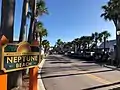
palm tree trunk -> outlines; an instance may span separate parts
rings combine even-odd
[[[37,41],[38,36],[36,31],[35,36],[35,40]]]
[[[22,15],[21,24],[20,32],[19,41],[20,42],[25,40],[25,34],[26,36],[25,31],[26,33],[25,29],[26,21],[28,9],[28,0],[24,0],[23,3]],[[26,71],[26,70],[21,71],[23,70],[21,70],[16,73],[17,78],[17,82],[18,84],[16,85],[21,86],[22,86],[22,71],[24,75]]]
[[[106,38],[104,36],[104,53],[106,50]]]
[[[89,50],[90,45],[88,42],[88,48]]]
[[[79,44],[79,52],[81,49],[81,44]]]
[[[34,19],[34,24],[33,35],[32,33],[33,37],[32,40],[35,40],[36,36],[36,33],[35,35],[36,32],[35,33],[36,28],[37,19]]]
[[[119,68],[120,66],[120,54],[119,56],[120,50],[120,34],[117,32],[120,32],[120,21],[119,19],[116,29],[116,57]]]
[[[22,15],[21,26],[19,40],[19,42],[23,41],[25,38],[25,28],[27,15],[28,9],[28,0],[24,0],[23,3]]]
[[[96,48],[97,50],[97,39],[95,39]]]
[[[79,44],[77,44],[77,53],[79,49]]]
[[[40,45],[40,55],[41,55],[42,43],[42,37],[39,32]]]
[[[31,17],[30,25],[28,37],[28,42],[30,43],[33,37],[31,36],[33,36],[32,33],[34,25],[34,19],[35,18]]]
[[[9,42],[13,42],[13,36],[14,28],[13,30],[14,24],[14,20],[15,6],[15,0],[2,0],[2,9],[1,18],[2,16],[1,21],[1,30],[2,34],[6,36],[9,40]],[[16,74],[14,74],[18,72],[10,72],[12,73],[8,73],[8,85],[7,83],[8,90],[9,90],[17,85],[18,83],[17,84],[15,77],[16,79]]]
[[[15,0],[2,0],[2,7],[1,20],[1,30],[2,34],[6,36],[9,40],[9,42],[13,42],[13,34],[14,30],[13,32],[14,24],[14,19],[15,5]]]
[[[33,33],[35,24],[35,20],[36,8],[36,0],[33,0],[33,1],[32,14],[31,18],[29,31],[28,38],[28,42],[31,42],[33,39]],[[32,0],[31,0],[31,1],[32,1]]]

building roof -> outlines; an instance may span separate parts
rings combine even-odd
[[[115,44],[116,46],[116,40],[110,40],[106,42],[106,47],[105,45],[106,48],[110,48],[114,46]],[[102,44],[100,44],[99,48],[104,48],[104,43],[103,41]]]

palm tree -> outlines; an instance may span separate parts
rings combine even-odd
[[[101,31],[102,38],[103,36],[104,46],[104,50],[105,52],[106,45],[106,41],[108,38],[109,37],[112,35],[107,31],[103,31],[102,33]]]
[[[80,45],[81,43],[79,38],[75,38],[77,39],[74,39],[75,45],[76,46],[75,49],[76,50],[78,51],[80,49]]]
[[[92,36],[87,36],[86,35],[85,40],[88,46],[88,50],[90,48],[90,44],[92,44],[93,40]]]
[[[15,11],[15,0],[2,0],[2,9],[1,13],[2,11],[1,16],[1,32],[3,36],[4,34],[7,38],[8,40],[9,38],[9,42],[13,42],[13,36],[14,28],[13,30],[14,26],[14,17],[15,13],[14,15]],[[10,90],[14,87],[19,85],[17,81],[18,81],[18,76],[17,72],[10,72],[12,73],[8,73],[8,83],[7,84],[8,90]],[[16,80],[13,79],[17,78],[16,79]]]
[[[97,49],[97,47],[99,36],[98,32],[96,32],[95,31],[94,36],[96,47]]]
[[[119,65],[120,63],[120,55],[118,55],[120,52],[120,40],[119,42],[120,38],[120,33],[119,35],[120,29],[120,0],[112,0],[108,1],[108,3],[106,5],[102,6],[102,8],[104,11],[101,15],[102,18],[103,16],[105,20],[113,21],[114,24],[116,28],[116,58],[118,62]]]
[[[29,4],[31,11],[32,12],[29,12],[31,16],[30,28],[29,29],[28,40],[29,42],[33,39],[35,31],[35,25],[37,22],[37,18],[45,13],[48,14],[48,10],[47,10],[45,1],[43,0],[37,0],[39,1],[33,0],[29,0]]]
[[[75,38],[72,42],[74,50],[75,53],[78,49],[78,44],[79,38]]]
[[[97,49],[98,42],[102,42],[102,34],[97,32],[93,33],[92,34],[91,39],[92,39],[94,43],[95,41],[96,49]]]
[[[29,5],[31,10],[32,11],[28,13],[31,15],[30,20],[30,24],[28,36],[28,42],[32,42],[30,41],[34,38],[32,37],[33,35],[32,36],[34,28],[35,23],[36,9],[36,0],[29,0]]]
[[[22,13],[21,25],[20,29],[19,42],[23,41],[25,38],[25,33],[28,31],[25,29],[28,29],[24,27],[27,27],[26,24],[27,15],[28,11],[28,0],[24,0],[23,2]],[[19,73],[18,76],[19,74],[18,78],[19,76],[19,81],[22,81],[22,71],[24,76],[24,73],[27,71],[25,70],[21,70],[17,73]],[[22,86],[22,83],[21,84]],[[19,84],[19,86],[20,86],[20,85]]]
[[[67,51],[71,51],[72,43],[70,42],[66,42],[64,45],[64,50]]]
[[[57,45],[58,46],[59,46],[63,43],[61,39],[58,39],[56,43]]]
[[[82,41],[79,37],[78,43],[79,47],[78,45],[78,50],[80,50],[81,49]]]
[[[28,9],[28,0],[24,0],[23,3],[22,16],[21,23],[20,34],[19,38],[19,42],[23,41],[23,40],[25,37],[25,32],[28,32],[26,31],[25,31],[26,21]]]
[[[86,47],[85,35],[84,37],[83,35],[80,39],[82,43],[82,49],[85,49]]]
[[[74,40],[70,43],[72,43],[72,49],[75,53],[76,51],[76,41]]]
[[[36,28],[34,29],[36,29],[34,34],[33,37],[36,41],[38,40],[39,36],[39,32],[43,27],[43,23],[39,21],[38,21],[35,26]]]
[[[2,11],[1,16],[1,31],[2,35],[5,35],[9,40],[9,42],[13,42],[13,36],[14,28],[13,30],[14,26],[14,20],[15,6],[15,0],[2,0],[2,9],[1,13]]]
[[[48,49],[50,48],[50,44],[48,40],[44,40],[43,39],[42,44],[44,48],[44,52],[47,53]]]
[[[62,52],[63,51],[64,43],[61,39],[58,39],[56,43],[57,48],[57,52]]]
[[[40,50],[42,46],[42,38],[48,35],[47,30],[48,29],[45,29],[40,21],[38,23],[37,21],[35,33],[38,35],[39,35],[40,46]],[[38,38],[37,36],[36,38]]]

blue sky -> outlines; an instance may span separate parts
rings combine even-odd
[[[101,6],[105,4],[109,0],[46,0],[46,3],[50,14],[49,15],[45,15],[38,19],[41,20],[43,22],[45,27],[47,28],[48,32],[48,37],[45,39],[48,39],[50,41],[51,45],[54,45],[57,39],[61,39],[64,41],[70,41],[76,38],[80,37],[84,35],[92,35],[90,34],[96,31],[99,32],[106,30],[108,30],[111,34],[112,36],[108,39],[115,39],[115,28],[112,22],[106,21],[102,18],[101,19],[100,15],[102,12]],[[15,20],[15,24],[14,28],[15,30],[14,37],[18,39],[20,27],[21,14],[22,6],[22,0],[15,0],[17,1],[16,4]]]

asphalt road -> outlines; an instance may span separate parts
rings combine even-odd
[[[118,70],[105,67],[103,67],[93,62],[89,61],[82,60],[78,59],[69,58],[61,55],[51,55],[47,57],[41,73],[43,82],[46,90],[109,90],[115,88],[120,87],[120,71]]]

